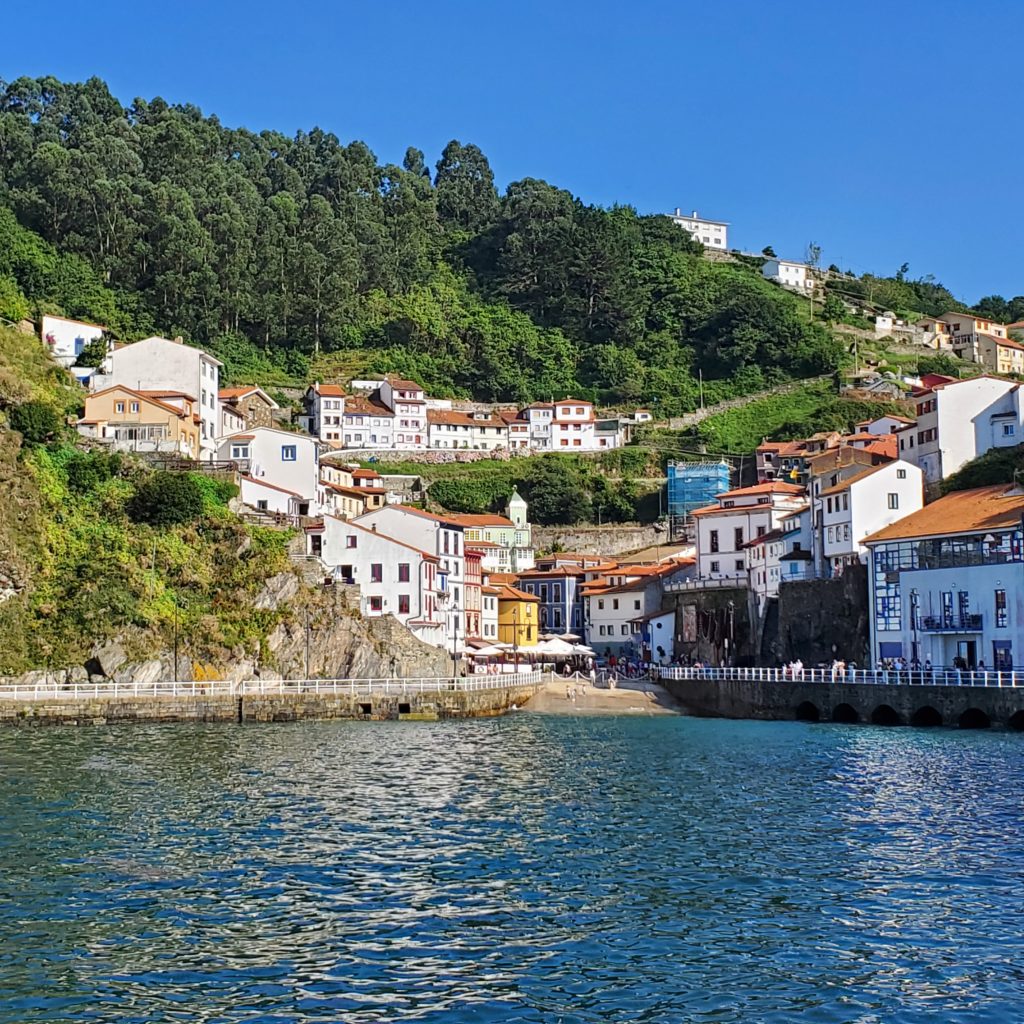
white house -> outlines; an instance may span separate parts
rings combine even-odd
[[[696,542],[697,574],[700,579],[747,579],[746,545],[748,541],[777,529],[785,516],[806,506],[804,487],[777,480],[724,492],[716,496],[716,504],[694,510],[692,515],[697,525]]]
[[[341,386],[333,384],[322,384],[318,381],[306,389],[303,397],[305,412],[300,418],[300,424],[310,433],[322,441],[334,447],[341,447],[343,442],[345,403],[346,393]]]
[[[665,584],[692,579],[694,568],[693,559],[676,559],[652,565],[622,566],[610,570],[598,578],[584,585],[582,592],[587,643],[599,654],[607,653],[640,658],[643,654],[643,624],[651,613],[660,612]]]
[[[814,287],[814,277],[812,268],[805,263],[775,258],[767,259],[762,268],[762,273],[764,277],[788,288],[802,292],[811,292]]]
[[[394,435],[395,413],[382,402],[377,394],[369,397],[359,396],[350,396],[345,399],[343,423],[343,443],[345,448],[370,448],[375,449],[390,448],[394,447]]]
[[[728,223],[715,221],[699,217],[697,211],[693,210],[689,216],[683,214],[681,208],[677,207],[671,217],[672,221],[677,225],[690,233],[695,240],[701,242],[705,247],[724,251],[728,249]]]
[[[443,449],[459,449],[492,450],[508,447],[508,426],[498,414],[477,410],[469,413],[457,411],[427,409],[429,447]]]
[[[240,478],[241,495],[243,502],[257,509],[296,515],[317,515],[323,503],[323,489],[320,482],[319,465],[320,442],[310,436],[267,427],[256,427],[221,439],[217,451],[218,458],[236,463]]]
[[[592,403],[574,399],[564,399],[554,403],[550,429],[550,448],[555,451],[576,450],[592,450],[596,448],[594,411]]]
[[[340,583],[356,584],[360,590],[360,611],[366,617],[393,616],[425,643],[443,647],[445,641],[445,573],[436,555],[378,531],[371,525],[326,515],[322,522],[306,530],[307,554],[319,558]]]
[[[900,458],[914,463],[922,469],[926,484],[934,484],[953,474],[966,463],[994,447],[1011,447],[1024,441],[1020,387],[1018,382],[988,375],[960,380],[945,379],[916,394],[917,427],[899,433]]]
[[[443,608],[446,614],[446,646],[452,650],[459,650],[466,638],[465,619],[465,537],[462,525],[449,519],[403,505],[386,505],[351,521],[358,525],[366,527],[436,556],[444,579]]]
[[[748,541],[745,546],[746,569],[749,587],[756,598],[759,612],[763,612],[768,600],[778,596],[780,584],[783,578],[783,558],[786,548],[785,536],[787,519],[786,523]],[[792,518],[799,520],[800,514],[795,512]]]
[[[1024,648],[1024,571],[1024,490],[1004,484],[951,493],[865,539],[870,552],[871,651],[873,659],[900,657],[936,668],[953,666],[955,658],[970,668],[1011,669]]]
[[[426,448],[428,444],[427,406],[424,389],[413,381],[396,378],[385,378],[379,392],[381,401],[394,412],[394,447],[403,450]]]
[[[221,427],[219,407],[219,374],[222,363],[200,349],[184,344],[180,337],[173,340],[155,336],[115,349],[108,358],[104,373],[93,376],[90,387],[95,391],[117,384],[141,391],[177,392],[194,400],[198,407],[201,457],[212,460]]]
[[[499,589],[485,582],[482,587],[481,637],[493,643],[498,641],[498,601]]]
[[[893,461],[870,467],[861,467],[860,471],[821,491],[814,499],[815,523],[819,523],[820,536],[816,548],[821,557],[820,574],[824,576],[839,576],[845,567],[865,561],[867,552],[864,540],[884,527],[919,510],[923,504],[923,474],[917,466],[903,461]]]
[[[102,338],[105,330],[103,326],[73,320],[51,315],[44,315],[41,320],[40,328],[43,341],[52,358],[66,368],[74,366],[87,345]]]

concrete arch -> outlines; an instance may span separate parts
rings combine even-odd
[[[959,716],[958,723],[959,727],[963,729],[984,729],[989,728],[991,724],[991,720],[988,714],[975,706],[966,710]]]
[[[809,701],[803,701],[796,709],[795,715],[798,721],[816,722],[820,721],[820,710],[815,704]]]
[[[872,724],[889,726],[902,725],[903,720],[899,713],[891,706],[887,704],[880,704],[871,712],[871,720]]]
[[[856,708],[847,703],[841,703],[833,709],[832,718],[833,722],[848,724],[856,723],[860,721],[860,715]]]
[[[940,712],[935,708],[929,705],[916,709],[911,718],[910,725],[920,727],[937,727],[943,725],[943,718]]]
[[[1007,724],[1010,729],[1016,731],[1024,731],[1024,710],[1018,710],[1009,717]]]

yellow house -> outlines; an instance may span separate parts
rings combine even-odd
[[[165,452],[193,459],[199,459],[200,433],[199,418],[194,399],[181,393],[157,394],[130,389],[122,385],[116,385],[90,395],[85,399],[85,414],[77,423],[79,435],[109,444],[119,450]]]
[[[508,584],[501,584],[496,587],[498,600],[498,640],[503,643],[510,644],[517,648],[532,647],[539,642],[539,613],[540,599]]]

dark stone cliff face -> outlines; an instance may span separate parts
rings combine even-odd
[[[837,579],[782,583],[778,603],[777,633],[773,636],[767,631],[761,646],[764,664],[780,664],[799,658],[807,665],[830,662],[835,658],[864,667],[869,664],[869,621],[867,566],[851,566]]]

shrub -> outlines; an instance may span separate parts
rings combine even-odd
[[[59,434],[63,426],[62,420],[57,410],[47,402],[29,401],[12,408],[10,415],[10,423],[12,428],[20,432],[26,442],[36,444],[44,443]]]
[[[142,483],[129,503],[127,511],[133,520],[156,526],[167,526],[181,524],[193,521],[201,516],[204,510],[203,491],[190,474],[182,474],[159,470]]]
[[[94,452],[86,453],[76,452],[66,461],[65,468],[69,489],[75,493],[84,494],[93,491],[101,484],[119,475],[123,464],[123,457],[116,453]]]

